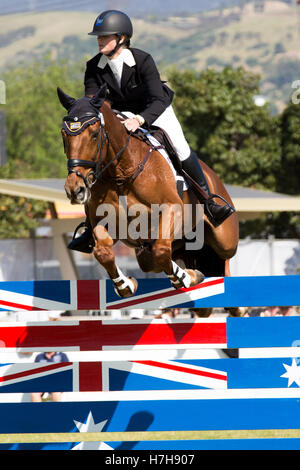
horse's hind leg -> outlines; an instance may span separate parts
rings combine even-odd
[[[149,243],[148,245],[145,244],[135,249],[136,258],[140,268],[143,272],[147,272],[154,271],[154,266],[152,252],[152,247]]]
[[[115,291],[120,297],[128,297],[135,294],[137,287],[137,283],[136,279],[130,277],[126,277],[122,272],[115,262],[115,258],[114,253],[112,249],[114,243],[112,239],[109,235],[106,229],[102,225],[97,225],[93,230],[95,241],[95,245],[93,253],[98,262],[105,268],[109,276],[113,282]]]

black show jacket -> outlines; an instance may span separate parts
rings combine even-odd
[[[167,85],[161,81],[159,73],[154,61],[151,55],[141,50],[134,48],[130,48],[135,60],[136,64],[131,67],[124,62],[120,89],[112,71],[108,63],[103,69],[97,66],[102,55],[101,52],[87,62],[84,82],[86,95],[94,95],[102,85],[106,83],[108,87],[108,99],[111,103],[113,109],[120,111],[130,111],[134,113],[143,116],[148,126],[154,122],[172,102],[174,93]]]

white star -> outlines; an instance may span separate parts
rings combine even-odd
[[[74,420],[74,422],[80,433],[85,432],[101,432],[103,428],[107,422],[107,420],[97,423],[94,422],[94,419],[91,411],[90,410],[86,423],[78,422]],[[72,448],[72,450],[113,450],[113,448],[104,442],[89,442],[81,442]]]
[[[293,384],[294,381],[300,388],[300,367],[297,366],[297,363],[295,358],[293,358],[291,367],[290,365],[284,364],[282,365],[285,367],[286,371],[287,372],[280,376],[288,378],[288,387]]]

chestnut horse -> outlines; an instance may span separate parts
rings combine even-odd
[[[65,184],[65,191],[72,204],[84,204],[93,233],[95,245],[93,253],[98,262],[105,268],[112,281],[117,294],[122,297],[134,295],[137,289],[137,281],[125,275],[117,265],[112,247],[121,237],[119,236],[123,207],[119,200],[126,201],[128,211],[125,216],[128,225],[133,219],[128,216],[130,209],[140,207],[150,221],[153,204],[163,208],[158,219],[158,234],[155,238],[149,227],[148,232],[136,237],[128,235],[121,240],[135,249],[137,260],[142,272],[165,272],[175,288],[194,286],[202,282],[205,276],[230,276],[229,260],[236,253],[238,242],[238,220],[236,211],[217,228],[212,225],[202,212],[203,244],[201,249],[187,250],[182,228],[177,226],[174,217],[173,207],[179,207],[183,214],[186,206],[202,207],[191,190],[185,191],[181,199],[178,193],[174,174],[169,164],[159,151],[134,134],[129,133],[106,100],[106,90],[101,88],[93,98],[84,97],[77,100],[69,96],[58,88],[58,96],[61,103],[67,110],[68,114],[63,121],[62,133],[69,172]],[[211,168],[201,162],[212,193],[217,193],[233,205],[232,201],[223,184]],[[115,227],[108,226],[107,212],[99,214],[99,208],[113,209]],[[231,308],[231,315],[240,315],[239,308]],[[169,231],[166,237],[163,224],[166,220]],[[201,310],[205,317],[211,310]],[[179,229],[182,235],[176,237]],[[197,223],[193,214],[193,224]]]

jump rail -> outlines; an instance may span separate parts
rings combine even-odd
[[[0,434],[0,449],[82,449],[86,448],[150,450],[209,449],[300,449],[300,370],[298,348],[300,341],[300,317],[292,317],[199,319],[195,320],[161,320],[37,322],[0,324]],[[277,297],[280,284],[281,300],[278,305],[299,304],[299,276],[274,277],[274,286],[267,291]],[[35,353],[44,350],[62,350],[70,356],[70,362],[49,364],[32,362]],[[35,391],[64,391],[63,402],[32,403],[26,394]],[[28,283],[18,284],[17,295],[28,295]],[[170,432],[185,432],[184,438],[172,440]],[[159,440],[149,441],[148,432],[160,433]],[[46,433],[51,433],[48,443],[40,442]],[[104,294],[108,297],[111,286],[107,283]],[[231,285],[225,287],[226,296],[230,294]],[[36,289],[46,285],[33,283]],[[278,440],[278,432],[287,437]],[[0,292],[14,292],[7,287]],[[213,294],[216,301],[223,294]],[[249,300],[253,296],[251,288],[248,293]],[[53,298],[54,290],[46,296]],[[241,353],[248,350],[248,358]],[[265,290],[265,284],[256,280]],[[261,293],[255,292],[261,300]]]
[[[51,281],[0,282],[0,310],[22,311],[43,310],[102,310],[119,309],[123,310],[140,309],[153,309],[171,307],[227,307],[295,305],[299,304],[300,276],[263,276],[259,277],[235,277],[207,278],[197,286],[175,290],[167,279],[140,279],[137,292],[132,298],[121,299],[115,294],[111,280]]]

